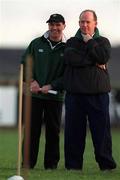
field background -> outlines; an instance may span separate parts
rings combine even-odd
[[[40,144],[40,148],[39,157],[35,169],[28,171],[28,175],[27,180],[108,180],[120,180],[120,129],[112,129],[113,150],[113,155],[118,165],[116,169],[114,171],[110,172],[101,172],[98,167],[96,162],[95,162],[92,143],[91,140],[91,136],[89,132],[89,130],[87,134],[86,147],[84,157],[84,167],[82,172],[78,171],[69,171],[65,170],[64,165],[64,151],[63,153],[64,147],[64,134],[62,129],[60,136],[61,140],[60,142],[61,156],[61,157],[58,168],[57,170],[44,170],[43,166],[44,148],[44,130],[43,128],[42,132]],[[16,175],[17,165],[17,154],[18,134],[16,129],[11,130],[1,129],[0,130],[0,180],[7,180],[7,178],[11,176]],[[23,170],[21,170],[21,176],[23,176]]]

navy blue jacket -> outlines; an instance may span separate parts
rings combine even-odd
[[[67,92],[74,93],[95,94],[109,92],[111,88],[110,85],[110,80],[108,72],[107,68],[106,70],[102,69],[96,66],[96,64],[106,64],[108,61],[110,57],[111,47],[110,43],[108,39],[99,35],[99,32],[97,28],[93,37],[93,38],[86,43],[84,42],[79,29],[75,37],[70,38],[67,42],[65,47],[64,58],[65,63],[64,80],[63,79],[64,84],[64,88]]]

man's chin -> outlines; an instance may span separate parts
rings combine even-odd
[[[87,35],[87,32],[82,32],[82,34]]]

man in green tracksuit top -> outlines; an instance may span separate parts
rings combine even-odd
[[[39,142],[41,131],[42,121],[45,125],[45,143],[44,166],[45,169],[56,169],[60,158],[59,145],[59,137],[61,117],[62,109],[62,105],[64,97],[64,92],[59,91],[56,95],[48,93],[50,89],[53,89],[58,85],[61,79],[61,75],[63,74],[64,67],[63,56],[65,44],[65,38],[63,34],[63,31],[65,27],[65,21],[63,16],[59,14],[52,14],[47,22],[48,24],[48,31],[44,35],[33,40],[28,47],[25,52],[23,56],[22,62],[25,66],[27,60],[27,56],[31,56],[33,61],[32,72],[32,77],[30,85],[30,88],[32,95],[31,122],[30,137],[30,151],[29,164],[29,168],[34,168],[37,161],[38,152],[39,148]],[[23,166],[24,164],[24,158],[23,160]]]

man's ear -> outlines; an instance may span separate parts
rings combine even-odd
[[[97,20],[95,23],[96,27],[98,23],[97,24]]]
[[[65,23],[64,25],[64,29],[65,29],[66,25]]]

